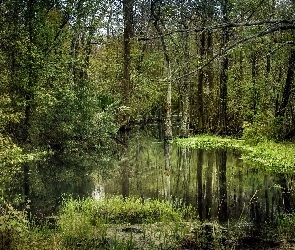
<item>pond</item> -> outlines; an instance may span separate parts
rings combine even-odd
[[[121,158],[121,163],[114,173],[111,179],[96,183],[96,188],[93,193],[94,197],[98,198],[102,196],[109,195],[138,196],[144,199],[153,198],[170,200],[179,205],[192,205],[196,210],[200,220],[216,220],[220,222],[235,221],[245,221],[257,224],[267,221],[274,221],[276,216],[293,211],[295,194],[292,190],[293,176],[271,174],[261,169],[253,168],[242,161],[240,152],[233,150],[207,150],[184,148],[179,148],[173,143],[170,154],[170,169],[165,168],[164,144],[160,137],[155,136],[156,132],[149,130],[135,133],[129,136],[129,144]]]
[[[165,155],[161,128],[155,125],[147,128],[135,130],[121,139],[121,146],[108,164],[113,164],[113,168],[101,177],[100,169],[105,169],[101,164],[90,168],[83,168],[79,164],[65,165],[60,164],[46,165],[46,167],[39,166],[37,171],[32,171],[30,175],[30,204],[32,213],[40,217],[56,214],[63,198],[69,195],[76,197],[84,197],[91,196],[97,199],[111,195],[136,196],[143,199],[153,198],[169,200],[178,205],[190,205],[194,207],[200,220],[213,220],[221,222],[234,221],[244,221],[248,223],[260,223],[266,221],[274,221],[276,216],[293,211],[295,194],[292,188],[294,177],[289,175],[277,175],[254,168],[244,163],[239,152],[232,150],[207,150],[180,148],[172,144],[169,150],[169,155]],[[167,169],[167,158],[170,162]]]

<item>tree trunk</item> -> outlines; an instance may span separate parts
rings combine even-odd
[[[204,128],[204,100],[203,96],[204,74],[204,70],[202,69],[200,69],[198,73],[199,73],[198,77],[197,92],[197,128],[198,132],[202,132]],[[200,60],[202,61],[204,60],[205,50],[205,32],[202,32],[200,39]]]
[[[295,49],[292,49],[290,53],[290,57],[289,58],[287,75],[283,92],[281,104],[280,104],[279,108],[276,113],[276,117],[279,118],[283,118],[285,114],[287,106],[289,102],[290,97],[293,83],[294,79],[295,61]]]
[[[225,56],[225,57],[221,59],[221,63],[220,80],[220,95],[219,114],[219,134],[225,135],[227,132],[228,121],[227,116],[227,86],[228,74],[227,76],[228,65],[229,61],[227,56]]]
[[[212,64],[210,64],[206,67],[205,71],[207,76],[209,93],[207,101],[206,123],[205,125],[207,130],[212,131],[215,125],[214,126],[214,122],[216,115],[215,101],[214,88],[214,70]],[[208,30],[210,31],[207,31],[207,38],[206,55],[207,59],[212,58],[213,58],[213,38],[212,31]]]
[[[189,76],[190,68],[190,63],[189,54],[190,56],[189,49],[189,33],[185,32],[183,39],[184,39],[184,51],[183,49],[184,55],[185,67],[184,74],[185,76],[183,80],[183,84],[182,89],[183,93],[182,106],[182,115],[180,131],[180,137],[187,137],[188,135],[188,131],[189,107],[189,103],[190,83],[190,74]],[[185,27],[186,29],[189,27]]]
[[[227,54],[224,54],[222,58],[221,57],[220,72],[220,91],[219,118],[219,129],[218,133],[223,135],[227,134],[228,121],[227,114],[227,85],[228,77],[229,59]],[[229,28],[226,27],[222,29],[221,48],[224,49],[227,45],[229,41]],[[228,22],[228,0],[224,0],[222,3],[222,8],[223,22],[226,23]]]
[[[124,59],[123,80],[123,96],[125,104],[128,104],[132,87],[130,76],[131,54],[131,39],[133,35],[133,4],[134,4],[133,0],[123,0],[123,5],[124,27],[123,45],[124,51]]]
[[[257,82],[256,84],[258,70],[257,69],[257,53],[255,52],[253,52],[251,56],[251,60],[252,60],[251,64],[252,78],[252,111],[254,116],[256,115],[258,111],[257,108],[258,95],[257,92]],[[253,116],[252,118],[254,118]]]
[[[159,34],[161,41],[161,43],[167,68],[167,90],[166,101],[166,105],[165,110],[166,108],[165,125],[165,129],[164,140],[171,140],[173,135],[172,134],[172,94],[171,73],[171,69],[170,56],[169,58],[167,47],[164,38],[163,33],[159,25],[159,20],[158,16],[154,15],[155,19],[154,23],[154,27],[156,28],[158,34]]]

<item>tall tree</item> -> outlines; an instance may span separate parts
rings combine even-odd
[[[123,81],[123,94],[124,100],[126,104],[129,102],[130,95],[132,90],[132,85],[130,77],[131,71],[131,39],[133,35],[133,10],[134,0],[123,0],[123,6],[124,28],[123,45],[124,53],[124,60]]]
[[[163,22],[161,14],[162,9],[161,11],[162,6],[160,1],[155,0],[151,2],[151,12],[153,19],[153,23],[158,35],[160,38],[163,52],[166,64],[167,78],[166,76],[167,81],[166,104],[165,108],[166,112],[165,121],[165,140],[169,140],[172,139],[172,84],[171,63],[170,57],[169,55],[167,45],[165,41],[163,31],[163,27],[161,27],[161,23],[163,26]]]
[[[223,51],[221,51],[221,54],[223,54],[222,58],[220,60],[220,86],[219,93],[220,97],[219,104],[219,133],[222,134],[227,134],[228,121],[227,106],[228,105],[227,100],[227,91],[228,93],[227,84],[228,79],[229,59],[228,54]],[[222,0],[221,3],[221,18],[223,23],[226,24],[229,22],[229,8],[230,8],[228,0]],[[230,32],[228,27],[225,26],[222,30],[221,37],[221,50],[225,50],[223,49],[228,45]]]

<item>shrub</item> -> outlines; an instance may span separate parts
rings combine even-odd
[[[23,240],[25,239],[28,234],[29,229],[27,217],[26,213],[23,211],[19,211],[15,210],[12,206],[8,205],[5,205],[5,206],[1,208],[0,217],[0,249],[14,249],[21,245]]]

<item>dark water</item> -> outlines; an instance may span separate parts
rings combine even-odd
[[[232,150],[215,150],[183,149],[173,145],[171,149],[171,169],[165,169],[165,159],[163,142],[159,141],[148,131],[143,137],[142,133],[134,134],[130,137],[129,146],[112,179],[97,183],[96,197],[115,194],[131,195],[139,197],[165,199],[180,204],[192,205],[196,210],[200,220],[217,220],[221,222],[234,221],[251,221],[257,223],[275,220],[276,216],[293,211],[295,194],[294,189],[293,176],[275,175],[252,167],[244,163],[239,152]]]
[[[112,158],[104,161],[93,162],[91,166],[74,161],[61,164],[62,159],[53,159],[31,171],[30,178],[30,203],[32,213],[39,217],[49,216],[57,213],[64,197],[71,195],[75,197],[86,197],[91,196],[98,199],[105,196],[119,194],[126,196],[132,195],[146,199],[155,198],[169,200],[177,204],[192,205],[201,220],[216,220],[223,222],[230,220],[235,221],[243,221],[259,223],[267,220],[272,221],[279,215],[293,211],[294,207],[294,187],[293,176],[271,174],[248,165],[244,163],[239,152],[231,150],[216,150],[182,149],[173,144],[170,150],[170,156],[164,155],[164,147],[160,128],[155,126],[145,130],[137,130],[119,139],[121,143]],[[168,159],[170,163],[170,168],[165,167]],[[105,169],[103,176],[101,169]]]

